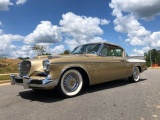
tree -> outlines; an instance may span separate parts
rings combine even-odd
[[[48,52],[44,52],[44,53],[41,54],[43,55],[50,55],[52,54]]]
[[[151,62],[152,61],[153,64],[157,64],[160,65],[160,50],[153,49],[150,51],[149,49],[148,53],[145,53],[144,55],[146,58],[146,64],[147,66],[151,66]],[[151,54],[151,60],[150,59],[150,52]]]
[[[32,48],[31,46],[32,50],[36,51],[38,56],[43,55],[45,52],[45,46],[41,45],[37,45],[35,44]]]
[[[65,50],[63,54],[69,54],[71,52],[69,50]]]

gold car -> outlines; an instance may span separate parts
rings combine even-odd
[[[148,68],[146,66],[146,61],[141,57],[128,57],[124,49],[120,46],[108,43],[91,43],[76,47],[69,55],[45,56],[40,56],[36,58],[38,59],[25,60],[19,64],[19,75],[17,76],[11,75],[11,84],[13,85],[15,84],[24,86],[24,88],[39,89],[53,89],[55,86],[58,92],[58,93],[64,97],[71,97],[77,95],[81,90],[84,85],[92,85],[110,81],[123,78],[129,78],[130,81],[134,82],[138,82],[140,78],[139,74]]]

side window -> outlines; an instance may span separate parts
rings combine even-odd
[[[101,56],[107,56],[107,47],[108,46],[104,45],[100,53]]]
[[[110,45],[106,45],[108,46],[104,45],[100,53],[101,56],[111,56],[122,57],[123,51],[122,49],[116,46]]]
[[[122,57],[123,50],[120,48],[116,46],[110,45],[108,45],[107,54],[107,56],[111,56]]]

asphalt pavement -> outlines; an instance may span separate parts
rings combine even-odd
[[[63,99],[57,95],[55,91],[44,91],[36,92],[30,89],[24,90],[22,86],[10,85],[0,86],[0,120],[160,120],[160,69],[149,69],[141,74],[141,81],[137,83],[130,83],[127,79],[123,79],[119,80],[98,85],[95,85],[83,90],[82,94],[73,98]]]

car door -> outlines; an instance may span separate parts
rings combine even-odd
[[[126,65],[127,61],[123,54],[124,54],[124,50],[121,48],[120,47],[108,44],[104,44],[104,45],[100,53],[100,62],[101,60],[100,65],[101,69],[100,76],[101,82],[104,82],[113,80],[122,78],[127,77],[128,77],[128,71],[129,67]]]

